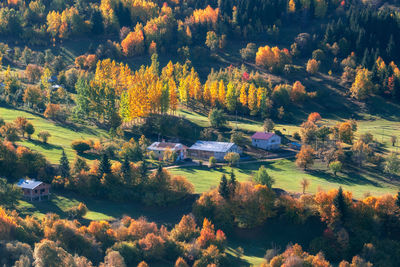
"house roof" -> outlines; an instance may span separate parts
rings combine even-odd
[[[163,151],[168,149],[173,150],[187,149],[187,147],[180,143],[164,142],[154,142],[154,143],[150,145],[147,149],[150,150],[159,150]]]
[[[44,182],[34,180],[26,179],[20,179],[16,185],[24,189],[33,189],[37,187],[43,183]]]
[[[195,150],[207,151],[214,152],[227,152],[231,147],[235,145],[234,143],[223,142],[209,141],[197,141],[195,144],[190,147],[190,149]]]
[[[251,138],[253,139],[262,140],[269,140],[272,136],[276,135],[274,133],[266,132],[255,132],[257,133],[253,134]]]

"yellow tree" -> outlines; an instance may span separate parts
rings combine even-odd
[[[210,87],[210,99],[211,107],[214,107],[216,104],[216,102],[218,98],[218,81],[214,81],[214,83],[213,81]]]
[[[294,13],[296,10],[296,5],[294,0],[290,0],[288,3],[288,12],[290,13]]]
[[[223,80],[220,80],[218,88],[218,100],[221,106],[225,106],[225,94],[226,96],[225,86]]]
[[[239,100],[240,102],[243,107],[247,107],[247,103],[248,99],[246,88],[246,84],[243,84],[240,91],[240,96]]]
[[[176,90],[177,90],[175,81],[173,80],[175,79],[170,78],[169,81],[169,96],[170,108],[173,112],[174,114],[177,109],[178,103],[178,99]]]
[[[254,85],[255,84],[251,84],[248,91],[248,107],[252,115],[258,114],[257,113],[257,91]]]
[[[356,98],[361,100],[365,99],[369,97],[372,91],[373,87],[373,83],[371,82],[370,73],[367,68],[359,68],[356,75],[355,80],[350,89],[351,95]]]
[[[205,105],[210,103],[211,99],[210,91],[209,88],[208,83],[206,83],[204,84],[203,95],[203,104]]]

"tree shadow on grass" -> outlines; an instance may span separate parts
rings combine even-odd
[[[44,143],[38,140],[31,139],[27,139],[27,143],[28,142],[37,146],[39,146],[44,149],[49,150],[58,149],[56,150],[61,150],[62,148],[62,146],[58,145],[56,145],[48,143]]]
[[[313,176],[323,179],[329,182],[341,184],[346,185],[371,185],[375,187],[382,187],[378,182],[372,181],[368,179],[359,173],[350,170],[341,172],[347,176],[343,176],[339,175],[335,176],[334,175],[322,170],[309,170],[306,172]]]
[[[38,212],[43,214],[54,213],[60,216],[60,218],[67,218],[68,216],[63,210],[58,207],[54,201],[54,200],[58,198],[57,196],[52,195],[51,197],[50,195],[50,200],[35,201],[29,202],[34,208],[30,208],[26,209],[25,213],[36,213]]]

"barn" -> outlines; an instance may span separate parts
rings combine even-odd
[[[236,144],[227,142],[205,141],[198,141],[188,149],[188,156],[192,158],[208,160],[210,157],[214,157],[218,160],[223,160],[226,154],[233,152],[240,154],[243,152]]]

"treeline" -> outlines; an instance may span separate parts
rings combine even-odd
[[[311,97],[315,97],[315,92],[308,93],[303,85],[297,81],[293,85],[281,84],[274,86],[260,77],[258,73],[248,73],[245,68],[237,68],[231,67],[210,74],[206,82],[202,85],[197,73],[189,64],[169,63],[160,73],[156,53],[152,58],[152,64],[148,67],[142,66],[139,70],[134,72],[126,65],[118,64],[110,59],[99,61],[93,79],[90,75],[79,78],[76,84],[76,112],[84,116],[96,118],[109,124],[119,126],[120,122],[119,116],[124,121],[129,122],[136,119],[145,117],[154,113],[163,114],[176,112],[179,104],[194,109],[205,109],[220,108],[232,113],[239,110],[242,114],[249,114],[262,117],[275,117],[282,120],[285,116],[284,109],[290,105],[301,104]]]
[[[0,222],[2,226],[0,233],[0,253],[1,257],[0,263],[5,266],[35,266],[39,267],[60,266],[77,266],[81,267],[100,266],[120,267],[131,266],[147,266],[158,263],[180,266],[206,266],[210,265],[227,266],[231,264],[225,252],[226,244],[226,235],[220,230],[216,230],[213,224],[206,219],[199,226],[191,215],[184,215],[182,219],[173,229],[169,230],[163,225],[159,227],[153,222],[148,222],[143,217],[136,220],[129,217],[125,217],[112,223],[104,221],[93,221],[86,226],[80,224],[78,220],[73,221],[62,219],[56,214],[47,214],[41,221],[29,216],[22,218],[14,211],[3,210],[0,206]]]
[[[199,2],[195,1],[160,1],[138,0],[133,1],[119,0],[84,1],[52,1],[38,0],[36,1],[9,1],[1,3],[0,16],[1,25],[0,35],[24,40],[31,45],[47,45],[52,42],[68,40],[89,35],[96,36],[120,36],[123,46],[133,42],[138,49],[130,50],[135,53],[124,53],[129,56],[140,54],[156,49],[163,52],[168,48],[181,48],[194,45],[203,45],[208,32],[212,31],[220,38],[242,37],[253,38],[259,33],[265,32],[286,22],[296,11],[309,19],[318,18],[323,18],[340,6],[338,1],[315,0],[309,1],[279,0],[281,1],[259,0],[250,2],[229,0],[219,1],[212,0]],[[114,43],[117,47],[121,45]]]
[[[308,244],[308,251],[315,254],[321,253],[314,257],[304,252],[297,246],[295,255],[300,258],[291,260],[303,264],[311,261],[314,266],[331,266],[325,259],[335,263],[343,260],[352,261],[369,262],[377,266],[396,266],[399,261],[398,254],[400,241],[398,234],[400,230],[400,205],[399,196],[386,195],[381,197],[369,197],[355,202],[351,193],[340,189],[327,192],[320,191],[313,195],[304,194],[299,197],[295,197],[282,193],[278,195],[271,189],[271,179],[261,170],[255,176],[265,176],[261,178],[253,178],[254,182],[237,183],[222,177],[218,188],[202,194],[194,206],[193,211],[197,219],[208,218],[218,227],[229,232],[236,227],[249,229],[264,225],[269,219],[276,218],[300,225],[310,223],[314,217],[320,219],[326,228],[321,236],[317,237]],[[286,262],[293,262],[289,259],[293,248],[279,255],[280,251],[273,248],[266,253],[267,266],[281,266]],[[339,266],[350,266],[345,261]],[[323,261],[321,265],[314,265],[319,260]]]

